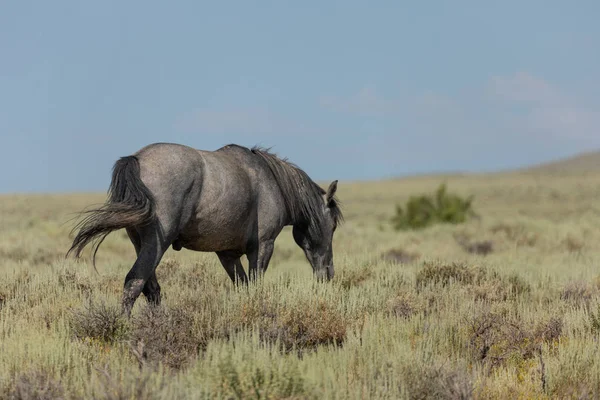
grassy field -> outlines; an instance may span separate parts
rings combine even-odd
[[[474,207],[481,217],[460,226],[440,225],[421,231],[393,232],[389,222],[397,202],[405,202],[411,194],[432,193],[443,178],[425,177],[394,181],[339,184],[338,194],[344,205],[346,222],[334,236],[335,279],[326,285],[316,283],[300,249],[294,244],[289,228],[280,235],[265,281],[246,290],[233,288],[214,254],[168,250],[157,271],[164,302],[158,310],[149,309],[143,296],[137,302],[130,322],[119,318],[119,303],[124,278],[136,255],[124,231],[111,234],[98,253],[98,275],[86,258],[80,262],[62,259],[69,245],[73,214],[86,206],[104,201],[104,195],[4,195],[0,199],[0,398],[83,398],[114,399],[175,398],[348,399],[383,398],[597,398],[600,392],[600,173],[554,176],[517,174],[444,177],[451,192],[475,196]],[[494,249],[489,255],[471,254],[457,242],[458,235],[468,242],[490,240]]]

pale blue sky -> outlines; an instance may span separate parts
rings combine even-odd
[[[600,1],[414,1],[219,1],[45,1],[0,1],[0,192],[106,191],[115,160],[155,141],[175,142],[210,150],[229,143],[269,146],[302,167],[315,179],[369,179],[436,171],[484,171],[533,163],[600,147]]]

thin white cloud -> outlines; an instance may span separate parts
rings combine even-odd
[[[318,106],[333,113],[320,119],[296,115],[292,119],[265,107],[200,109],[184,114],[177,120],[176,127],[183,131],[206,134],[223,134],[236,140],[277,145],[291,155],[297,151],[296,161],[311,165],[327,165],[327,170],[336,174],[344,171],[348,158],[364,165],[364,176],[386,170],[392,173],[401,173],[410,169],[433,170],[477,168],[503,168],[542,160],[541,154],[551,157],[587,150],[600,146],[600,105],[582,95],[582,90],[569,91],[531,73],[519,72],[512,75],[491,77],[477,87],[451,95],[434,91],[426,91],[416,94],[401,93],[384,95],[378,88],[368,85],[348,96],[320,96]],[[316,139],[321,145],[305,154],[298,150],[310,148]]]
[[[594,104],[566,91],[542,78],[527,72],[518,72],[510,76],[495,76],[473,93],[449,96],[431,91],[427,91],[415,96],[383,97],[374,86],[366,86],[353,95],[347,97],[333,96],[322,96],[319,101],[321,107],[331,111],[365,117],[391,117],[406,125],[416,124],[424,135],[443,137],[452,134],[458,142],[466,137],[498,137],[500,126],[507,131],[507,135],[520,136],[527,135],[533,138],[546,138],[553,137],[559,139],[571,138],[579,141],[583,144],[600,145],[600,105]]]
[[[320,97],[319,102],[321,107],[336,112],[367,116],[381,116],[396,113],[400,108],[400,103],[394,100],[385,98],[379,94],[374,86],[368,85],[359,90],[358,92],[348,97],[333,96],[329,95]]]
[[[600,106],[596,104],[591,104],[581,100],[556,86],[540,78],[524,72],[519,72],[512,76],[506,77],[493,77],[490,86],[490,94],[510,105],[518,105],[524,107],[525,115],[518,119],[523,131],[539,135],[551,136],[559,138],[569,138],[586,141],[596,144],[600,143]]]
[[[432,91],[426,91],[416,96],[408,96],[384,97],[373,85],[367,85],[352,95],[345,97],[328,95],[319,97],[319,105],[324,109],[338,113],[343,113],[357,116],[370,117],[403,117],[413,115],[428,116],[432,113],[436,113],[440,112],[445,113],[459,111],[459,107],[455,99]]]
[[[505,100],[513,102],[538,105],[541,104],[547,105],[554,104],[559,104],[565,100],[558,90],[544,80],[525,72],[517,72],[515,75],[507,77],[499,76],[492,77],[490,84],[490,90],[492,94]]]

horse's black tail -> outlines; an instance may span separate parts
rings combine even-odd
[[[155,202],[152,194],[142,181],[140,177],[140,165],[136,156],[128,156],[118,159],[113,168],[112,180],[108,192],[109,197],[104,205],[98,208],[84,211],[87,216],[74,227],[72,232],[79,230],[66,256],[74,251],[76,259],[80,257],[83,250],[89,243],[93,243],[93,254],[92,261],[95,269],[95,259],[99,246],[110,233],[118,229],[142,226],[155,220],[154,206]]]

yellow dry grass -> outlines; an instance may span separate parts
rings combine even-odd
[[[336,277],[330,284],[316,284],[300,249],[296,247],[287,228],[280,236],[264,283],[246,290],[234,290],[214,254],[168,251],[157,271],[163,292],[163,312],[153,311],[157,324],[150,324],[144,298],[137,300],[132,321],[122,321],[116,316],[124,277],[136,257],[124,231],[111,234],[98,252],[98,276],[89,263],[62,259],[70,241],[73,213],[104,200],[104,195],[4,195],[0,199],[0,398],[289,398],[350,399],[385,398],[586,398],[600,395],[600,285],[600,173],[582,176],[504,175],[445,177],[450,191],[463,195],[475,194],[474,208],[482,217],[459,226],[436,226],[423,231],[394,232],[389,224],[396,202],[404,203],[411,194],[431,193],[441,181],[439,176],[366,183],[340,183],[338,194],[343,203],[347,222],[339,229],[334,242]],[[467,253],[454,238],[458,235],[470,241],[493,241],[493,252],[486,256]],[[417,257],[399,264],[382,256],[393,248]]]

